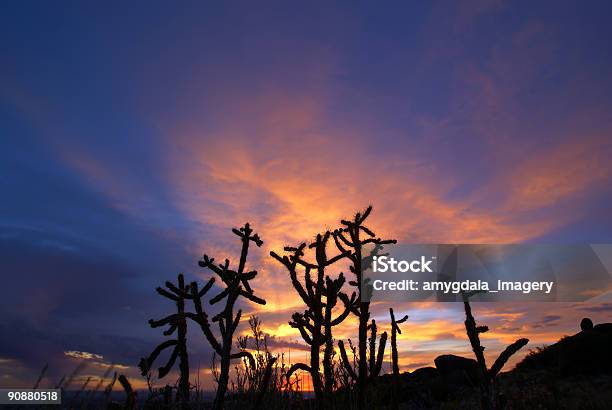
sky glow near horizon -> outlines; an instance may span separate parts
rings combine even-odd
[[[4,5],[0,18],[0,188],[0,264],[5,292],[0,302],[0,385],[8,386],[32,385],[44,363],[51,363],[46,383],[53,384],[85,358],[90,364],[83,376],[103,374],[106,364],[115,363],[136,380],[138,360],[164,338],[158,329],[149,329],[146,320],[167,315],[173,307],[155,294],[154,288],[184,272],[189,279],[206,280],[211,274],[196,265],[203,253],[236,261],[238,244],[230,229],[249,221],[265,242],[250,255],[249,266],[260,271],[252,286],[268,303],[263,307],[243,303],[244,316],[258,314],[276,352],[291,350],[293,362],[305,354],[298,333],[287,324],[292,312],[303,308],[282,267],[266,255],[314,238],[317,232],[338,227],[339,220],[374,205],[369,225],[382,237],[405,243],[612,243],[612,162],[612,53],[609,2],[575,3],[470,1],[410,5],[392,3],[383,9],[367,3],[352,7],[326,3],[295,11],[282,3],[257,8],[247,3],[207,6],[198,2],[180,9],[158,3],[101,8],[79,3],[61,9],[49,4]],[[577,331],[580,318],[590,316],[596,322],[611,321],[612,303],[605,301],[586,304],[515,304],[475,305],[476,318],[492,329],[482,338],[490,356],[518,337],[529,337],[531,349]],[[423,302],[395,307],[396,315],[409,314],[399,341],[401,366],[404,371],[432,364],[433,357],[446,353],[470,355],[459,304]],[[211,382],[207,369],[211,352],[197,328],[191,328],[193,374],[200,363],[203,382]],[[338,328],[336,338],[354,337],[354,317]],[[388,305],[375,305],[374,318],[386,330]]]

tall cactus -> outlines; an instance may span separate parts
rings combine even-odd
[[[488,327],[483,325],[477,327],[468,298],[479,292],[462,293],[464,304],[464,308],[466,316],[465,325],[466,331],[472,348],[477,360],[481,375],[480,394],[481,392],[481,408],[488,410],[497,408],[497,399],[495,393],[495,379],[509,358],[529,342],[527,338],[522,338],[509,345],[498,357],[492,366],[488,370],[484,354],[485,347],[481,345],[479,334],[489,331]]]
[[[357,293],[353,292],[350,298],[344,293],[340,292],[345,282],[344,274],[341,272],[337,279],[332,279],[326,275],[325,282],[324,292],[326,300],[324,308],[324,324],[325,346],[323,362],[324,376],[324,391],[329,398],[334,386],[334,379],[332,358],[334,354],[334,342],[332,331],[332,327],[336,326],[343,322],[350,313],[351,306],[355,303]],[[343,303],[343,312],[333,319],[332,312],[337,303],[339,298]]]
[[[325,273],[329,266],[347,256],[346,251],[331,258],[327,256],[327,245],[332,233],[328,231],[323,234],[318,234],[315,241],[308,247],[315,249],[315,263],[308,262],[303,258],[306,244],[302,244],[297,247],[285,247],[284,250],[291,253],[281,257],[272,250],[271,256],[283,264],[288,271],[293,285],[308,308],[303,312],[297,312],[292,315],[292,320],[288,323],[293,327],[298,329],[303,339],[310,347],[310,364],[296,363],[288,370],[288,378],[297,370],[307,371],[312,377],[313,387],[318,403],[323,401],[323,392],[331,393],[333,386],[333,379],[331,358],[333,354],[332,328],[342,322],[348,315],[356,297],[354,292],[350,298],[340,291],[346,280],[342,272],[335,280]],[[325,345],[323,362],[324,372],[324,383],[322,383],[320,373],[320,348]],[[342,312],[334,318],[333,311],[339,299],[343,301],[344,307]],[[298,268],[304,268],[304,284],[298,277]],[[316,272],[314,279],[311,272]]]
[[[392,359],[393,373],[396,378],[399,374],[398,358],[397,341],[397,334],[401,334],[401,330],[398,324],[404,323],[408,319],[408,315],[405,315],[401,320],[396,320],[393,309],[389,308],[392,326],[391,337]]]
[[[376,237],[375,233],[363,224],[372,211],[371,205],[363,214],[357,213],[353,220],[341,220],[342,228],[334,231],[333,238],[339,250],[343,253],[347,253],[351,263],[350,269],[356,280],[348,283],[357,288],[358,300],[352,305],[351,310],[359,319],[358,372],[354,371],[347,357],[343,342],[339,340],[339,346],[344,366],[354,378],[357,383],[358,393],[358,402],[361,409],[366,405],[366,392],[369,381],[373,375],[368,372],[367,350],[368,346],[368,330],[370,317],[368,291],[367,287],[363,286],[362,280],[363,274],[367,267],[367,255],[364,259],[364,247],[370,244],[374,245],[374,253],[385,244],[397,243],[392,239],[386,240]],[[380,344],[383,354],[386,341],[386,333],[382,333],[385,337],[384,344],[381,336]]]
[[[373,318],[370,324],[367,329],[370,330],[369,347],[369,364],[368,368],[369,374],[370,379],[371,379],[379,375],[381,371],[384,354],[387,338],[387,332],[383,332],[380,337],[378,341],[378,353],[376,348],[377,338],[377,327],[376,322]]]
[[[179,273],[177,286],[170,282],[166,282],[166,289],[159,287],[155,289],[160,295],[174,302],[177,308],[177,312],[159,320],[149,320],[149,325],[153,328],[169,325],[169,328],[162,333],[167,336],[177,333],[176,339],[170,339],[158,345],[147,358],[142,358],[139,364],[139,367],[143,376],[148,374],[154,362],[162,351],[173,346],[173,350],[169,359],[165,365],[159,368],[159,379],[167,375],[176,361],[177,357],[179,358],[179,369],[180,375],[177,394],[177,400],[184,405],[189,401],[189,368],[187,348],[186,344],[187,324],[186,319],[192,314],[185,311],[185,300],[192,299],[192,295],[190,294],[185,286],[184,276]],[[212,281],[199,293],[203,296],[212,284]]]
[[[227,258],[223,264],[215,264],[214,259],[205,254],[199,263],[201,267],[207,268],[218,275],[225,287],[222,291],[210,300],[211,306],[225,299],[225,305],[222,311],[213,317],[212,321],[217,323],[221,336],[220,342],[212,332],[208,316],[202,306],[201,296],[203,295],[196,282],[191,282],[191,294],[197,314],[189,317],[199,324],[203,333],[216,353],[220,356],[221,363],[217,390],[213,409],[223,409],[225,396],[229,379],[230,363],[232,359],[247,358],[251,366],[255,367],[254,357],[247,351],[232,353],[233,337],[240,320],[242,312],[240,308],[235,314],[234,307],[239,297],[243,297],[255,303],[263,305],[267,302],[256,295],[248,282],[257,276],[257,270],[245,271],[250,242],[261,248],[263,242],[256,233],[255,235],[247,222],[241,229],[232,229],[232,232],[240,238],[242,244],[240,258],[237,269],[235,270],[230,269],[230,262]]]
[[[401,334],[400,324],[405,322],[408,318],[408,315],[404,315],[403,319],[396,320],[394,313],[393,308],[389,308],[392,329],[391,332],[392,365],[393,372],[392,387],[393,401],[393,408],[399,408],[398,400],[398,396],[399,368],[398,361],[399,357],[397,347],[397,334]]]

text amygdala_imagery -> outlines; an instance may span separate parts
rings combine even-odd
[[[495,293],[500,292],[518,292],[528,294],[535,292],[542,292],[548,294],[553,290],[554,285],[554,281],[507,281],[497,280],[494,287],[490,285],[488,281],[481,280],[473,281],[468,280],[460,281],[424,281],[420,282],[412,279],[406,279],[398,281],[385,281],[377,279],[372,282],[373,289],[379,291],[428,291],[441,292],[447,294],[451,293],[456,294],[463,292],[480,291]]]
[[[612,247],[599,245],[579,244],[570,245],[524,244],[408,244],[399,246],[387,246],[382,250],[373,249],[362,284],[370,288],[372,292],[367,294],[369,301],[392,300],[418,301],[436,299],[440,301],[461,300],[454,297],[459,294],[478,292],[478,299],[484,301],[582,301],[604,292],[612,286],[606,264],[602,262],[612,258]]]

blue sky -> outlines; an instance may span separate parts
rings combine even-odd
[[[0,14],[0,257],[5,294],[0,303],[0,344],[0,374],[6,384],[30,383],[46,361],[57,380],[74,365],[63,351],[78,350],[102,355],[105,362],[133,366],[162,336],[147,327],[146,320],[168,312],[152,290],[181,271],[193,278],[208,278],[196,265],[203,251],[228,256],[237,250],[229,229],[250,220],[267,244],[252,260],[260,268],[259,290],[268,300],[267,308],[244,307],[259,314],[281,349],[300,337],[285,325],[296,305],[281,269],[265,257],[269,250],[311,239],[314,234],[371,203],[375,205],[373,224],[383,233],[404,242],[610,242],[612,123],[612,56],[609,2],[526,2],[470,1],[418,3],[285,3],[162,3],[104,4],[23,2],[3,5]],[[601,321],[610,319],[609,304],[596,307],[558,307],[564,313],[546,333],[534,330],[525,318],[544,319],[548,307],[533,306],[511,314],[490,312],[489,321],[543,343],[574,330],[577,318],[588,308]],[[439,329],[461,325],[461,315],[445,306],[418,306],[411,315],[421,333],[437,340],[407,367],[450,349],[461,349],[464,341]],[[209,350],[199,338],[193,353],[207,363]],[[406,339],[402,348],[417,350],[419,340]],[[501,345],[505,335],[502,331],[490,341]]]

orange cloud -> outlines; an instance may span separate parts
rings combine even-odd
[[[509,175],[509,191],[505,207],[513,211],[521,211],[551,207],[563,201],[580,201],[590,190],[609,184],[612,173],[612,167],[609,162],[612,146],[608,137],[584,137],[562,143],[546,152],[541,152],[541,155],[534,155],[523,163],[519,163],[515,172]]]
[[[255,253],[250,263],[261,272],[255,281],[256,291],[269,302],[251,312],[262,315],[267,332],[289,340],[299,340],[299,333],[287,325],[291,311],[303,309],[303,304],[288,285],[286,272],[274,261],[267,257],[269,251],[311,240],[318,231],[336,228],[338,221],[371,203],[375,205],[371,223],[380,235],[410,242],[450,242],[510,243],[524,241],[541,235],[576,218],[574,213],[555,213],[554,218],[519,219],[516,215],[547,209],[560,201],[579,201],[610,176],[610,167],[605,164],[606,140],[592,139],[582,143],[561,143],[552,149],[533,154],[505,173],[492,175],[490,181],[472,194],[459,199],[446,199],[458,182],[446,170],[389,152],[384,156],[373,153],[372,139],[358,131],[324,129],[320,104],[311,98],[292,101],[283,96],[266,95],[252,100],[252,105],[243,101],[238,109],[247,111],[231,124],[210,135],[199,135],[195,129],[188,132],[170,131],[171,146],[165,159],[164,178],[168,183],[174,208],[196,224],[214,226],[228,237],[202,238],[200,243],[188,244],[195,260],[204,251],[218,258],[236,255],[229,228],[249,220],[264,239],[264,249]],[[117,202],[122,201],[121,209],[135,216],[140,214],[138,202],[130,202],[131,185],[120,177],[115,169],[78,154],[71,164]],[[439,320],[415,326],[399,338],[403,349],[417,342],[436,340],[446,342],[435,349],[461,351],[456,342],[463,336],[460,322]],[[492,331],[485,338],[500,348],[514,339],[514,332]],[[354,335],[355,319],[351,318],[337,330],[337,336],[344,338]],[[556,334],[529,330],[535,341],[551,341]],[[491,207],[479,205],[498,197],[501,190],[503,201]],[[286,312],[284,317],[267,313]],[[255,122],[247,124],[240,118],[247,118]]]
[[[402,242],[493,243],[512,243],[533,239],[572,221],[580,215],[580,205],[597,192],[597,187],[610,183],[612,167],[609,163],[610,143],[605,137],[560,139],[556,145],[533,152],[513,147],[510,141],[501,138],[494,147],[498,151],[520,151],[526,156],[515,161],[513,165],[486,177],[480,186],[460,197],[450,195],[463,182],[453,170],[429,156],[427,160],[418,160],[422,148],[400,140],[379,151],[377,138],[363,130],[337,127],[326,118],[328,97],[324,88],[316,86],[296,95],[274,90],[248,95],[230,92],[221,100],[217,125],[208,127],[196,122],[179,126],[168,124],[160,125],[160,132],[166,135],[159,173],[175,209],[196,226],[211,226],[227,236],[202,237],[200,242],[186,245],[196,260],[204,251],[218,258],[236,255],[229,228],[249,220],[264,239],[264,249],[254,253],[250,263],[261,272],[254,283],[257,293],[265,297],[268,303],[249,312],[263,316],[266,332],[288,340],[299,340],[299,333],[287,325],[291,311],[303,309],[303,305],[287,281],[287,273],[267,255],[269,251],[311,240],[318,231],[335,228],[340,220],[373,203],[372,225],[381,236],[396,238]],[[55,146],[61,159],[94,188],[105,195],[113,206],[134,218],[142,218],[165,235],[176,235],[164,225],[164,217],[151,195],[136,177],[127,172],[128,165],[106,162],[84,147],[76,145],[69,148]],[[440,350],[470,353],[461,340],[463,333],[461,322],[441,319],[414,325],[400,337],[400,350],[410,354],[410,363],[429,362]],[[521,321],[521,313],[485,312],[484,317],[500,324],[484,337],[495,345],[489,350],[492,354],[514,339],[517,329],[533,338],[534,344],[554,341],[560,335],[556,329],[531,329]],[[486,101],[485,111],[470,113],[477,117],[490,115],[490,110],[504,110],[505,90],[499,90],[493,78],[474,72],[472,77]],[[351,318],[336,331],[339,338],[354,336],[355,319]],[[428,341],[438,343],[427,350],[410,353],[411,348]],[[571,208],[555,207],[561,203],[570,203]]]

